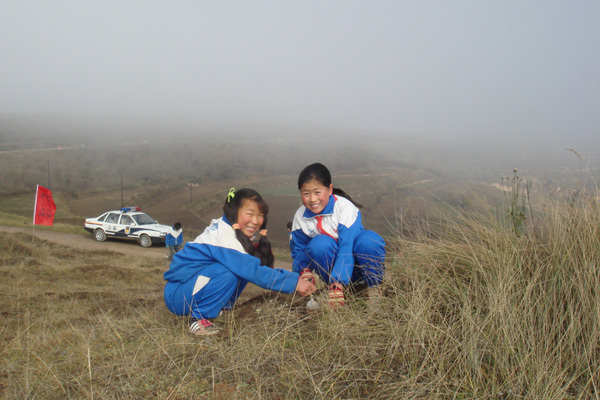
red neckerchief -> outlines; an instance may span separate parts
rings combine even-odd
[[[322,220],[323,216],[321,215],[315,217],[315,218],[317,221],[317,229],[320,234],[324,234],[328,236],[337,241],[337,239],[333,236],[324,230],[322,226]],[[337,200],[337,198],[334,194],[333,196],[336,202]]]

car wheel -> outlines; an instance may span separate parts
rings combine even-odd
[[[147,248],[152,246],[152,242],[149,236],[145,234],[144,234],[140,236],[139,243],[141,246]]]
[[[104,242],[107,238],[106,234],[105,233],[102,229],[96,229],[94,235],[96,240],[100,242]]]

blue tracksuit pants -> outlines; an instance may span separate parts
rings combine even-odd
[[[363,279],[369,287],[376,286],[380,284],[383,278],[385,268],[384,264],[385,260],[385,243],[382,237],[375,232],[368,230],[363,230],[356,238],[353,247],[354,265],[347,265],[345,271],[341,271],[341,276],[349,277],[350,282],[356,282]],[[326,284],[329,284],[331,271],[336,260],[338,249],[338,242],[334,239],[326,235],[318,235],[311,239],[306,249],[308,255],[312,261],[310,266]]]
[[[238,277],[221,264],[216,262],[204,268],[185,283],[175,282],[167,282],[164,289],[164,296],[167,307],[172,313],[181,316],[190,315],[190,317],[200,319],[211,319],[217,317],[222,309],[231,309],[248,282]],[[198,282],[202,282],[209,278],[209,280],[201,289],[194,293],[194,289]]]

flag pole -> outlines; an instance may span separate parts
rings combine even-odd
[[[39,183],[36,187],[36,191],[35,198],[34,207],[32,229],[32,244],[34,241],[35,235],[34,237],[35,229],[35,219],[37,207],[38,193],[39,187]]]

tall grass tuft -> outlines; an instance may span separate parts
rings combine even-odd
[[[396,244],[400,252],[395,264],[396,276],[402,287],[403,309],[411,317],[403,328],[422,340],[423,348],[432,356],[423,363],[437,371],[437,376],[428,373],[426,380],[448,390],[445,395],[458,394],[468,397],[520,396],[527,398],[595,398],[599,396],[600,348],[600,266],[600,211],[596,193],[573,204],[557,199],[546,204],[546,212],[538,216],[536,230],[520,235],[514,235],[514,224],[507,229],[488,214],[466,216],[458,213],[437,227],[436,239],[427,239],[430,235],[419,235],[416,239],[396,238]]]
[[[346,306],[334,312],[325,307],[315,312],[306,311],[304,300],[285,295],[265,294],[238,304],[234,311],[217,319],[224,333],[205,339],[187,335],[187,322],[168,313],[162,301],[164,262],[106,252],[71,251],[68,259],[63,248],[42,241],[32,248],[24,237],[1,235],[0,289],[6,295],[0,299],[0,398],[17,398],[306,399],[592,399],[600,397],[600,211],[597,192],[573,201],[547,200],[535,215],[535,223],[518,235],[491,212],[457,211],[446,215],[446,220],[412,227],[410,237],[399,234],[388,239],[387,273],[382,301],[373,307],[359,294],[349,296]]]

